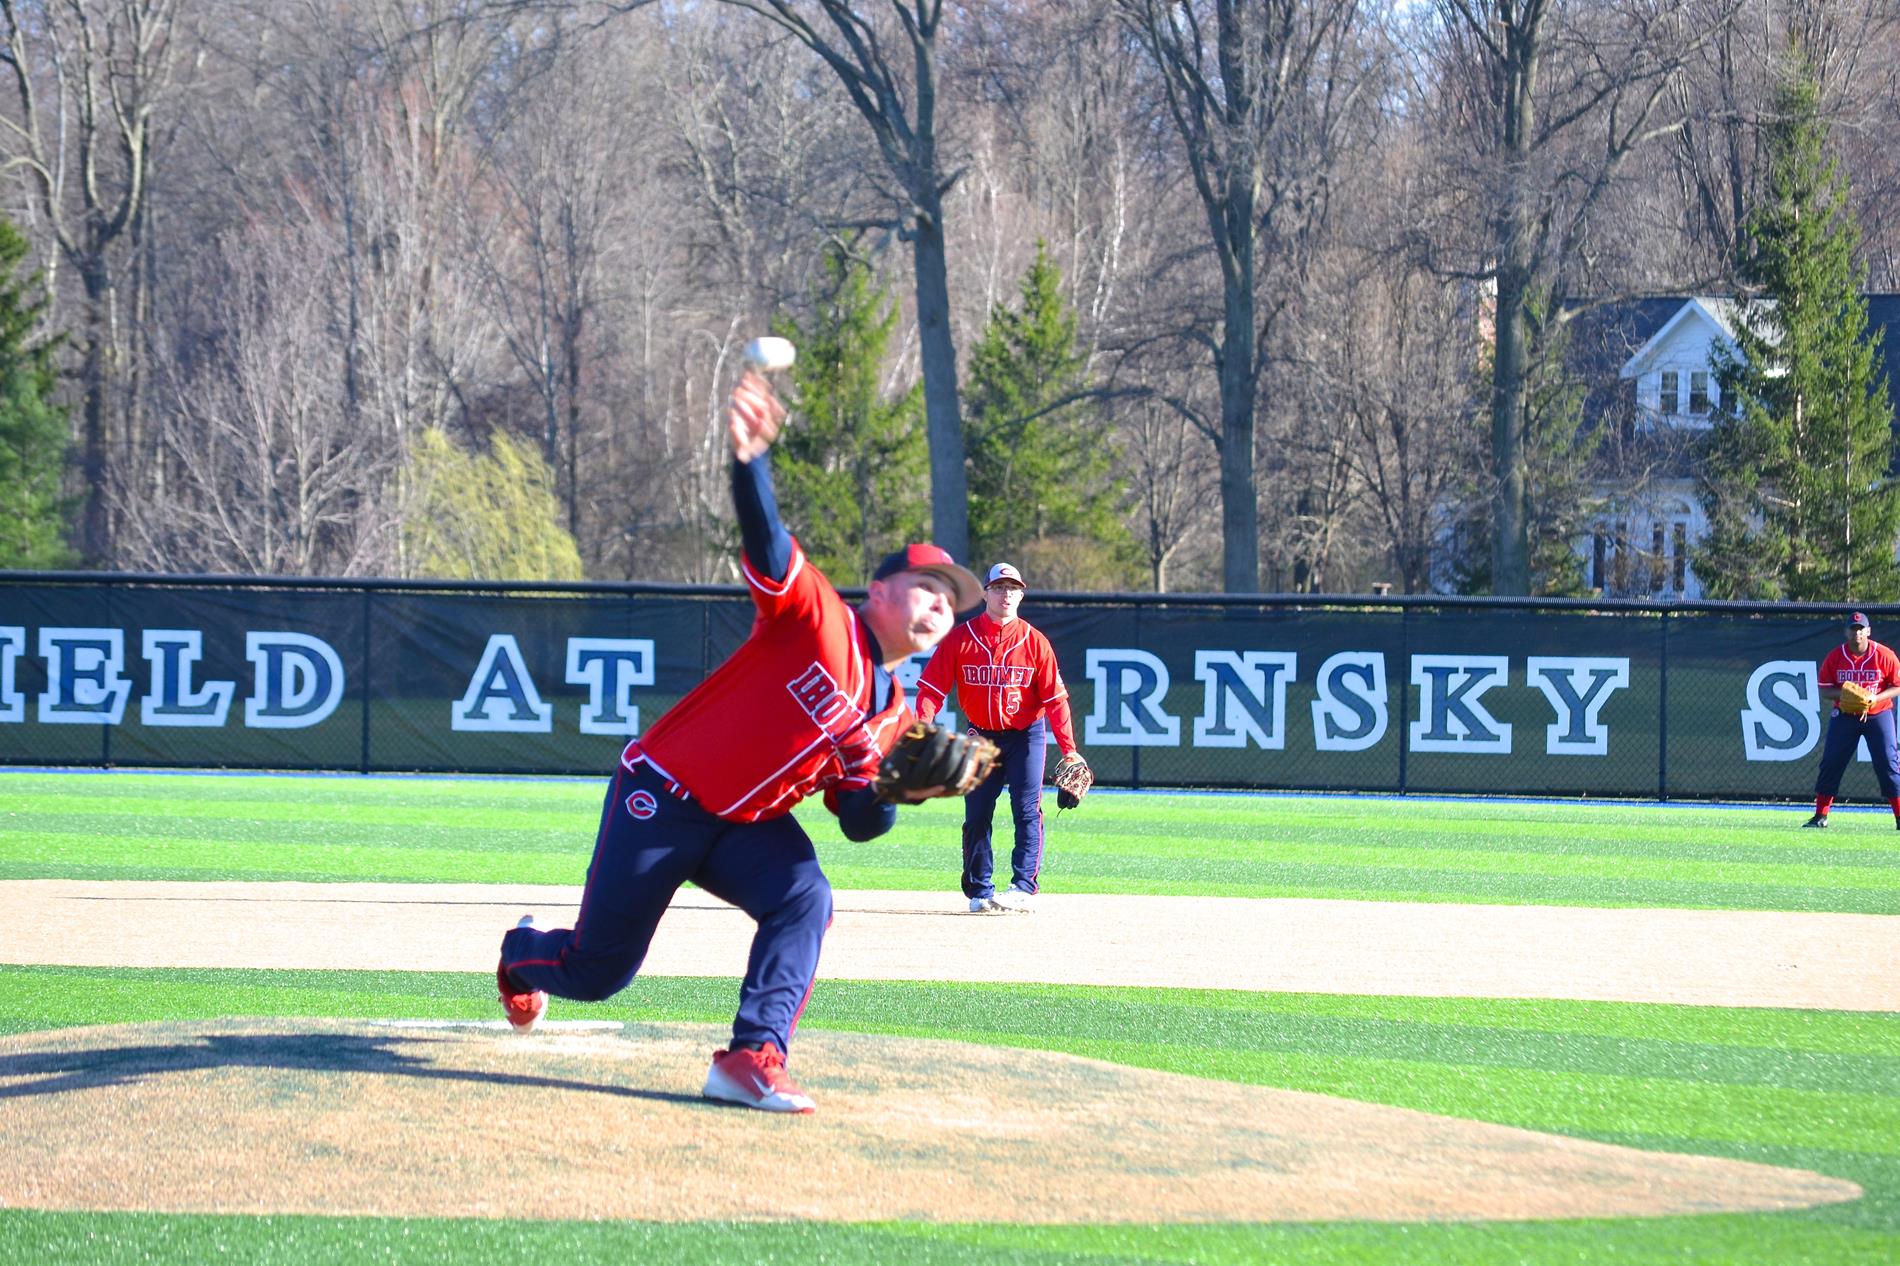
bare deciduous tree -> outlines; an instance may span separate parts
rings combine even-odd
[[[1457,192],[1439,211],[1446,231],[1464,224],[1482,225],[1482,233],[1459,246],[1476,256],[1461,267],[1466,275],[1495,281],[1496,306],[1491,405],[1492,587],[1499,595],[1531,592],[1530,496],[1526,463],[1528,378],[1537,351],[1531,311],[1541,302],[1561,304],[1582,266],[1593,215],[1630,156],[1646,143],[1679,130],[1684,116],[1670,113],[1670,91],[1685,62],[1727,24],[1735,4],[1704,5],[1691,0],[1614,0],[1588,4],[1566,0],[1434,0],[1440,23],[1431,77],[1442,90],[1437,134],[1449,147],[1442,169]],[[1557,305],[1543,326],[1559,330],[1574,312]]]
[[[375,495],[396,455],[366,429],[353,425],[343,397],[342,346],[331,330],[340,295],[327,259],[333,244],[304,229],[260,229],[229,245],[228,268],[217,280],[211,316],[225,334],[197,350],[188,369],[174,369],[161,395],[169,405],[159,429],[159,456],[171,468],[165,499],[133,502],[125,507],[126,562],[163,571],[306,575],[374,575],[394,553],[390,539],[399,529],[397,507]]]
[[[114,448],[123,441],[123,414],[115,397],[125,375],[123,313],[119,307],[136,258],[132,234],[146,206],[156,121],[177,86],[178,48],[173,37],[182,0],[0,0],[5,43],[0,59],[12,74],[11,110],[0,116],[0,148],[7,169],[25,179],[37,220],[58,251],[46,269],[49,287],[57,298],[57,265],[62,259],[77,274],[82,295],[79,436],[86,498],[80,533],[81,551],[95,565],[112,558],[114,534],[110,511]]]
[[[1276,307],[1260,307],[1261,243],[1275,268],[1297,271],[1312,221],[1323,212],[1337,129],[1361,87],[1356,59],[1340,55],[1360,17],[1358,0],[1118,0],[1119,11],[1158,72],[1165,88],[1168,109],[1203,208],[1223,287],[1217,334],[1198,330],[1190,336],[1211,354],[1220,384],[1220,423],[1213,437],[1220,457],[1224,588],[1251,592],[1261,584],[1255,476],[1255,434],[1260,342]]]
[[[893,182],[888,199],[897,209],[886,223],[911,244],[917,320],[930,453],[933,540],[959,558],[967,554],[969,539],[964,445],[944,222],[945,198],[958,179],[944,164],[939,133],[939,44],[944,14],[944,0],[885,0],[883,21],[873,19],[871,0],[811,0],[822,16],[821,23],[808,20],[792,0],[724,0],[772,20],[818,56],[832,70],[874,136],[886,170]],[[886,50],[887,39],[897,44],[894,53]]]

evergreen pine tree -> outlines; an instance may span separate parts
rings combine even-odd
[[[1076,346],[1076,319],[1060,296],[1060,275],[1039,240],[1036,256],[1021,283],[1019,309],[995,308],[973,354],[965,394],[972,558],[983,565],[1001,559],[1018,563],[1035,582],[1046,587],[1121,588],[1137,574],[1135,543],[1121,512],[1126,483],[1116,474],[1115,452],[1098,417],[1080,401],[1087,391],[1085,359]]]
[[[798,347],[787,404],[795,415],[782,432],[771,457],[783,517],[809,559],[837,585],[864,584],[883,555],[925,535],[928,521],[928,451],[920,384],[891,399],[883,388],[883,361],[898,314],[887,288],[874,283],[869,266],[839,250],[828,252],[806,323],[782,317],[773,329]]]
[[[1828,133],[1812,72],[1797,49],[1777,96],[1767,140],[1767,179],[1762,201],[1748,217],[1741,273],[1756,297],[1737,305],[1734,352],[1718,351],[1717,378],[1722,400],[1703,450],[1700,493],[1711,527],[1694,560],[1698,576],[1712,597],[1876,601],[1900,598],[1894,546],[1900,534],[1900,488],[1889,478],[1893,453],[1891,402],[1874,356],[1879,334],[1869,337],[1857,224],[1847,205],[1845,184],[1827,150]]]
[[[74,556],[67,543],[73,499],[61,494],[70,434],[66,410],[51,400],[58,380],[53,356],[58,340],[33,340],[46,303],[38,293],[38,277],[20,277],[16,271],[29,252],[29,244],[12,224],[0,216],[0,568],[54,568],[71,563]]]

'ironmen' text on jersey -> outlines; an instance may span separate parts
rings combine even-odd
[[[1003,627],[986,612],[952,630],[933,655],[917,682],[917,714],[927,722],[945,703],[950,691],[955,688],[961,709],[971,725],[988,730],[1023,730],[1045,715],[1061,752],[1075,751],[1069,696],[1047,637],[1020,617]]]
[[[626,748],[621,760],[629,769],[644,761],[692,795],[704,809],[730,821],[751,822],[780,816],[815,791],[851,791],[871,784],[880,760],[909,716],[901,688],[894,681],[886,708],[872,715],[874,669],[867,635],[858,618],[795,544],[786,579],[776,583],[742,566],[758,612],[751,634],[738,651]]]
[[[1823,687],[1837,686],[1850,681],[1866,687],[1875,694],[1900,683],[1900,658],[1887,646],[1870,639],[1867,651],[1859,656],[1852,655],[1844,644],[1836,647],[1822,660],[1817,676],[1818,684]],[[1893,700],[1883,700],[1869,708],[1867,715],[1874,715],[1893,708]]]

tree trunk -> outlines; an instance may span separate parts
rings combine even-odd
[[[1522,13],[1521,24],[1504,32],[1506,98],[1503,104],[1504,189],[1496,226],[1498,233],[1496,336],[1492,399],[1493,488],[1492,589],[1493,595],[1529,595],[1531,578],[1524,421],[1527,415],[1528,314],[1534,270],[1533,228],[1524,185],[1529,158],[1535,144],[1534,92],[1541,61],[1543,8]]]
[[[931,475],[932,540],[961,562],[969,562],[968,499],[963,433],[957,377],[956,351],[951,331],[945,244],[942,230],[941,201],[934,193],[922,198],[913,228],[913,256]]]
[[[102,260],[95,256],[83,261],[80,269],[86,295],[85,340],[82,369],[83,411],[82,440],[82,468],[86,498],[81,527],[81,550],[87,564],[97,567],[109,563],[113,544],[108,489],[110,458],[107,430],[108,348],[107,300],[109,287]]]
[[[1244,180],[1230,182],[1225,200],[1227,265],[1224,269],[1224,319],[1218,369],[1222,419],[1219,452],[1222,502],[1223,588],[1228,593],[1248,593],[1260,590],[1258,515],[1254,466],[1255,402],[1255,306],[1252,190]]]
[[[1493,595],[1527,595],[1530,590],[1529,547],[1523,421],[1526,409],[1526,374],[1528,354],[1527,299],[1524,273],[1516,269],[1499,269],[1492,399],[1493,515],[1491,551]]]

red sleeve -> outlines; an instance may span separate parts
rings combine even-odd
[[[1039,703],[1044,710],[1060,751],[1064,756],[1076,751],[1071,712],[1066,685],[1061,676],[1052,646],[1041,632],[1036,630],[1036,685]]]
[[[1818,686],[1829,687],[1837,686],[1841,657],[1838,647],[1828,653],[1821,662],[1817,676]]]
[[[1883,647],[1881,684],[1879,689],[1883,690],[1900,684],[1900,658],[1889,648]]]
[[[794,538],[791,558],[784,580],[775,582],[754,570],[745,558],[741,556],[741,570],[761,619],[770,622],[792,619],[816,623],[820,617],[823,596],[830,590],[829,582],[808,560]]]
[[[962,643],[963,626],[958,626],[939,644],[918,680],[915,706],[917,718],[928,723],[945,704],[954,685],[957,650]]]

